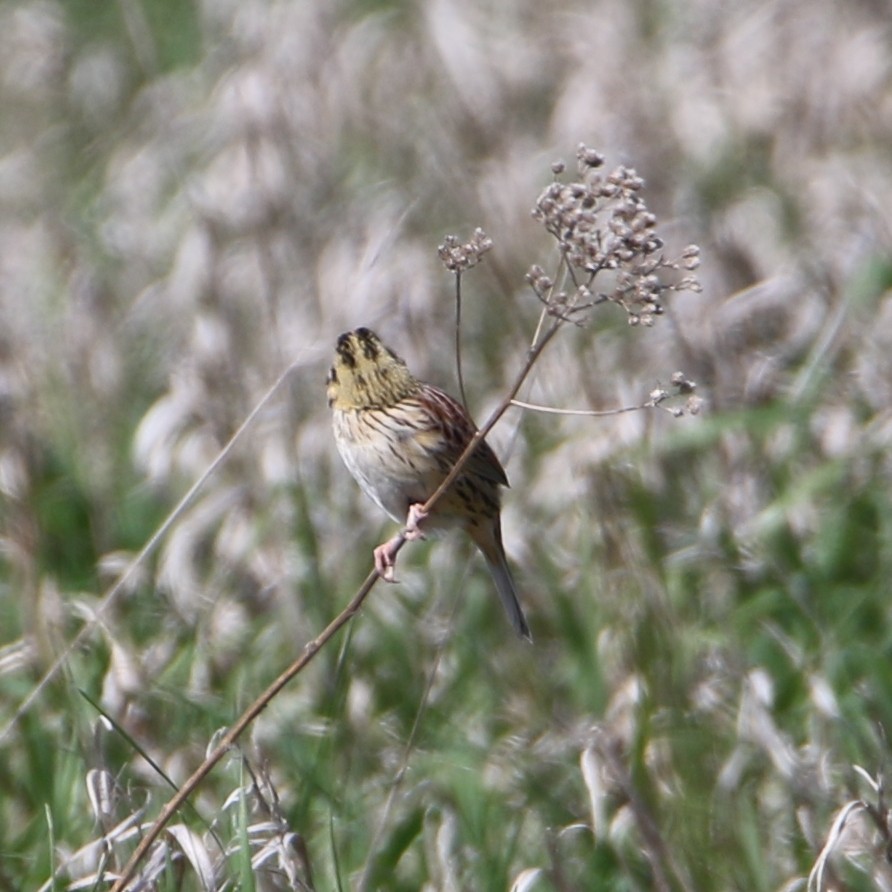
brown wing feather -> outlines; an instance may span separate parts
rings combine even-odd
[[[445,392],[427,384],[416,397],[422,404],[427,402],[438,407],[436,411],[429,411],[424,414],[430,423],[430,431],[437,435],[431,439],[431,445],[436,445],[438,452],[451,464],[458,460],[469,442],[478,430],[463,406]],[[466,472],[502,486],[509,486],[507,475],[493,450],[485,440],[480,443],[467,463]]]

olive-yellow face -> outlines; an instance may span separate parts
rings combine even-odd
[[[352,410],[392,406],[418,391],[420,384],[412,375],[403,360],[381,342],[375,333],[366,328],[360,328],[343,334],[338,338],[334,361],[327,378],[327,394],[329,406],[337,410]]]

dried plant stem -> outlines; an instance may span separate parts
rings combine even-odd
[[[618,415],[624,413],[654,408],[653,403],[648,403],[605,410],[583,410],[565,409],[532,403],[514,399],[510,404],[523,409],[545,413],[570,416],[597,417]]]
[[[551,325],[535,338],[527,353],[524,363],[510,389],[490,416],[471,439],[462,454],[438,488],[427,501],[423,507],[424,513],[429,513],[436,502],[459,475],[464,465],[474,451],[514,402],[517,395],[535,363],[544,349],[559,329],[563,320],[555,318]],[[394,553],[395,554],[404,543],[400,542]]]
[[[461,354],[461,318],[462,304],[461,281],[461,272],[457,271],[455,275],[455,286],[456,290],[455,299],[456,304],[455,319],[455,354],[458,384],[462,404],[467,411],[468,406],[464,384]]]
[[[534,344],[538,343],[540,337],[541,337],[544,330],[544,326],[549,317],[548,316],[548,311],[547,306],[543,305],[540,312],[537,322],[537,325],[533,336],[532,343]]]
[[[4,740],[22,717],[27,713],[72,654],[84,641],[99,619],[117,598],[138,569],[157,548],[171,528],[180,518],[207,481],[227,459],[240,439],[269,401],[298,366],[296,361],[284,371],[258,402],[211,463],[193,484],[103,596],[94,610],[95,618],[84,625],[55,659],[0,732],[0,743]]]
[[[267,706],[283,687],[303,670],[332,637],[357,613],[379,577],[377,571],[372,571],[341,613],[337,615],[319,635],[305,646],[302,654],[251,704],[222,738],[220,742],[166,804],[133,853],[112,888],[111,892],[123,892],[138,866],[172,817],[253,721]],[[511,387],[486,422],[474,436],[439,487],[423,505],[424,512],[429,513],[448,487],[453,483],[479,444],[510,407],[536,361],[561,325],[563,320],[556,318],[537,338],[528,350],[524,363]],[[397,538],[393,551],[394,557],[407,541],[404,530]]]
[[[244,731],[269,704],[276,694],[308,664],[328,641],[357,613],[369,592],[379,578],[377,572],[372,571],[348,604],[317,637],[304,646],[302,655],[276,678],[268,687],[245,711],[221,739],[219,743],[167,803],[131,856],[112,888],[112,892],[123,892],[140,863],[172,817],[216,765],[233,746]]]

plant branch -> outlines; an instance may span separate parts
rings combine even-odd
[[[462,404],[467,411],[468,407],[467,399],[464,384],[461,354],[461,318],[462,304],[461,281],[461,270],[455,272],[455,282],[456,290],[455,299],[456,303],[455,322],[455,354],[458,384]]]
[[[646,409],[655,408],[654,403],[648,403],[605,410],[583,410],[565,409],[526,402],[521,400],[514,399],[510,403],[517,407],[538,412],[570,416],[596,417],[609,416]]]
[[[336,633],[359,611],[365,599],[379,578],[377,571],[372,571],[348,604],[317,637],[304,646],[302,655],[282,672],[244,712],[222,738],[219,743],[165,805],[145,836],[134,851],[110,892],[123,892],[141,862],[172,817],[249,726],[286,684],[299,674]],[[446,490],[455,480],[479,444],[508,410],[539,356],[563,323],[556,318],[528,351],[523,365],[508,392],[484,424],[471,439],[445,479],[423,506],[423,510],[429,513]],[[406,542],[405,530],[398,536],[393,552],[395,556]]]
[[[461,472],[465,464],[479,445],[514,402],[516,396],[542,352],[561,326],[562,320],[556,319],[548,329],[529,348],[524,363],[509,390],[489,417],[471,439],[457,461],[439,486],[423,506],[424,513],[430,513],[435,504]],[[404,543],[400,543],[394,550],[395,555]]]
[[[112,892],[122,892],[134,874],[137,867],[172,817],[216,765],[233,746],[240,736],[286,684],[299,674],[333,636],[357,613],[366,597],[378,579],[378,573],[373,571],[368,576],[346,607],[329,624],[318,636],[305,645],[301,656],[276,678],[267,688],[244,712],[200,765],[166,804],[131,856],[112,888]]]

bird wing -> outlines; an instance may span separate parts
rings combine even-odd
[[[463,453],[468,443],[476,433],[477,429],[464,407],[445,392],[428,385],[418,397],[424,403],[429,403],[425,415],[428,423],[425,430],[418,432],[418,438],[426,448],[440,456],[451,467]],[[477,447],[467,463],[465,472],[506,487],[509,485],[506,473],[494,451],[484,439]]]

